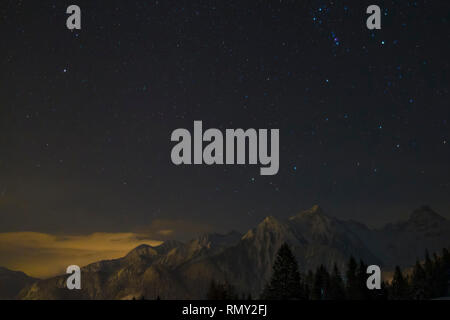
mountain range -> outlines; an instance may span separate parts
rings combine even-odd
[[[0,300],[9,299],[16,297],[23,288],[36,282],[38,279],[33,278],[28,276],[24,273],[19,271],[14,271],[1,267],[0,268]]]
[[[67,274],[43,280],[21,277],[10,272],[4,276],[0,268],[0,289],[7,282],[8,286],[15,289],[0,291],[0,297],[5,298],[34,299],[127,299],[143,297],[153,299],[158,296],[163,299],[204,299],[212,279],[219,282],[227,282],[233,285],[238,292],[258,297],[271,274],[271,269],[278,249],[285,241],[289,244],[298,261],[300,270],[304,273],[317,267],[322,264],[329,268],[336,264],[343,271],[350,256],[361,259],[366,263],[379,265],[383,271],[390,271],[397,265],[404,267],[411,266],[418,259],[423,258],[425,251],[436,252],[445,247],[450,247],[450,221],[439,215],[427,206],[415,210],[406,221],[390,224],[378,229],[371,229],[361,223],[354,221],[345,221],[326,215],[318,205],[282,221],[271,216],[267,217],[255,227],[244,234],[233,232],[226,234],[206,234],[187,242],[167,241],[156,247],[143,244],[134,249],[122,258],[96,262],[82,268],[82,290],[68,290],[65,285]],[[19,294],[17,288],[22,288]]]

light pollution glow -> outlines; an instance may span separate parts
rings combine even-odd
[[[8,232],[6,233],[0,233],[0,265],[12,270],[17,270],[22,271],[33,277],[42,278],[47,278],[59,274],[63,274],[68,266],[73,264],[83,266],[100,260],[111,259],[122,257],[134,248],[142,244],[146,244],[156,246],[162,243],[162,241],[147,239],[141,235],[134,233],[94,233],[87,235],[75,235],[63,236],[34,232]]]

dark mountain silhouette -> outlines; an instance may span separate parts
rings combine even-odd
[[[0,299],[4,300],[7,299],[13,299],[19,294],[20,290],[38,280],[34,278],[30,277],[24,273],[19,271],[14,271],[1,267],[0,268]]]
[[[343,221],[327,215],[317,205],[286,220],[281,221],[273,217],[268,217],[244,235],[234,232],[225,235],[213,234],[203,235],[186,243],[175,241],[168,241],[157,247],[142,245],[134,249],[123,258],[94,263],[82,268],[82,289],[71,291],[65,288],[66,275],[39,281],[21,291],[19,298],[25,299],[129,299],[136,297],[171,299],[204,299],[212,280],[229,283],[239,292],[258,297],[270,276],[276,253],[283,243],[288,243],[298,262],[300,272],[305,273],[323,264],[331,271],[335,263],[343,271],[350,255],[367,263],[380,265],[385,270],[393,270],[395,265],[411,266],[427,249],[431,252],[450,246],[450,222],[427,207],[423,207],[415,211],[407,221],[391,224],[379,229],[373,230],[360,223],[352,221]]]

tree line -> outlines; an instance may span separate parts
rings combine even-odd
[[[368,276],[366,272],[368,266],[363,260],[357,261],[352,257],[349,258],[345,272],[341,272],[336,264],[330,271],[323,264],[315,270],[311,270],[304,274],[300,273],[296,259],[287,243],[279,248],[273,267],[271,277],[258,298],[265,300],[426,300],[445,296],[450,294],[449,290],[450,276],[450,254],[448,249],[443,249],[441,255],[434,254],[432,259],[427,250],[424,261],[417,261],[413,268],[402,271],[400,267],[396,266],[392,280],[381,282],[381,289],[369,290],[366,284]],[[252,299],[251,295],[241,295],[237,292],[236,288],[228,283],[218,283],[213,280],[207,293],[207,300],[227,300]]]

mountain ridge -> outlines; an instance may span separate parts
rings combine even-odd
[[[19,293],[22,288],[27,286],[39,280],[39,279],[31,277],[21,271],[16,271],[0,266],[0,300],[8,299],[14,299]]]
[[[342,269],[350,256],[390,269],[395,265],[406,266],[412,265],[416,259],[422,256],[425,249],[434,251],[450,245],[450,222],[427,207],[422,207],[414,211],[409,219],[377,229],[371,229],[359,222],[342,220],[326,215],[318,205],[283,220],[268,216],[243,235],[235,231],[224,235],[214,233],[202,235],[185,243],[174,240],[165,242],[158,246],[141,245],[132,250],[122,258],[97,262],[82,268],[84,288],[78,292],[71,292],[64,288],[66,275],[39,281],[21,291],[18,298],[27,299],[125,299],[143,296],[150,298],[160,297],[164,299],[203,299],[211,280],[229,282],[241,292],[258,296],[270,275],[273,262],[278,249],[285,241],[289,244],[298,261],[301,271],[305,273],[323,264],[330,269],[335,263]]]

